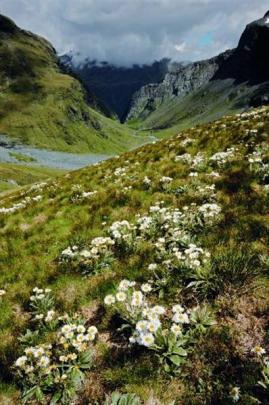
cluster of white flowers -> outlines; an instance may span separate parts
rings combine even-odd
[[[192,167],[193,168],[198,170],[200,168],[206,163],[206,159],[204,154],[201,152],[199,152],[193,157],[191,165]]]
[[[132,186],[126,186],[122,188],[122,192],[125,193],[126,193],[132,190]]]
[[[201,214],[202,214],[204,220],[208,222],[208,220],[214,220],[220,214],[221,210],[221,208],[218,204],[214,203],[205,203],[198,208],[198,212]]]
[[[90,243],[89,247],[85,247],[80,249],[78,246],[70,246],[62,251],[60,258],[60,264],[68,263],[68,264],[76,267],[81,273],[86,275],[92,273],[96,272],[108,266],[112,259],[113,255],[113,251],[112,249],[115,244],[115,240],[110,237],[95,237]]]
[[[28,192],[39,191],[43,191],[44,187],[46,187],[48,183],[46,182],[42,182],[34,184],[29,188]]]
[[[268,181],[269,177],[269,167],[268,158],[269,148],[267,144],[261,144],[256,146],[256,149],[252,152],[253,153],[248,155],[248,161],[250,165],[250,170],[256,174],[262,181]]]
[[[174,305],[170,310],[161,305],[150,305],[146,295],[151,291],[152,287],[149,282],[141,285],[139,289],[135,287],[137,283],[127,280],[122,280],[119,285],[115,294],[111,294],[105,297],[104,301],[105,305],[110,306],[117,310],[123,320],[129,324],[132,329],[132,333],[129,339],[131,344],[137,344],[155,350],[160,353],[167,352],[167,344],[169,347],[169,339],[174,346],[177,341],[179,346],[182,346],[189,328],[195,327],[197,320],[197,313],[201,310],[197,307],[189,311],[185,310],[183,306],[179,304]],[[174,353],[180,356],[186,356],[187,352],[182,348]],[[179,365],[176,359],[171,358],[176,362],[174,364]]]
[[[78,258],[80,257],[86,259],[97,259],[108,251],[109,251],[111,247],[115,244],[114,240],[109,237],[99,237],[95,238],[91,241],[89,249],[85,248],[81,250],[75,245],[71,247],[70,246],[63,250],[60,256],[64,259],[71,259],[75,257]]]
[[[206,196],[212,198],[216,197],[215,196],[215,184],[211,184],[213,185],[207,185],[199,186],[198,184],[197,189],[197,191],[199,194],[200,195]]]
[[[152,182],[151,179],[147,176],[145,176],[143,180],[143,184],[147,187],[151,187],[150,186]]]
[[[51,354],[52,345],[42,345],[33,347],[29,347],[24,350],[24,355],[20,357],[16,360],[15,365],[19,370],[24,372],[27,375],[38,373],[40,375],[48,375],[51,371],[51,358],[52,352]]]
[[[158,236],[160,231],[168,232],[171,228],[175,228],[176,225],[180,224],[181,219],[183,215],[178,208],[168,208],[162,206],[162,202],[159,202],[149,208],[149,215],[145,216],[137,216],[136,226],[138,234],[147,237],[149,236],[155,240]]]
[[[198,177],[198,172],[190,172],[189,175],[189,177]]]
[[[263,152],[255,150],[257,151],[255,151],[250,155],[249,155],[248,159],[249,163],[254,164],[254,163],[257,164],[258,163],[262,164],[262,153]]]
[[[188,153],[184,153],[184,154],[176,156],[175,161],[176,162],[185,163],[189,165],[191,165],[193,160],[191,155]]]
[[[80,201],[86,199],[88,199],[92,197],[97,194],[97,191],[91,191],[87,192],[79,190],[79,192],[71,197],[71,201],[73,202]]]
[[[82,189],[82,185],[80,184],[73,184],[71,188],[72,191],[76,192],[80,192]]]
[[[34,302],[43,300],[47,295],[51,293],[51,289],[48,288],[44,289],[43,289],[36,287],[34,288],[33,289],[33,294],[34,295],[30,296],[30,301]]]
[[[89,351],[97,336],[98,330],[94,325],[87,328],[81,322],[75,322],[71,318],[69,323],[64,324],[59,330],[56,336],[56,340],[49,344],[44,344],[24,349],[24,354],[17,359],[15,363],[15,367],[20,377],[23,378],[23,382],[28,388],[34,385],[42,384],[43,389],[47,388],[51,389],[52,383],[57,385],[71,377],[70,371],[75,368],[79,370],[81,366],[81,357],[84,353]],[[84,361],[83,368],[86,369],[91,366]]]
[[[188,137],[186,138],[180,142],[180,145],[184,147],[185,147],[193,143],[194,141],[194,139]]]
[[[131,247],[134,237],[134,231],[135,227],[130,224],[127,220],[123,220],[121,221],[117,221],[112,224],[109,228],[108,232],[111,238],[115,241],[116,247]]]
[[[220,176],[220,174],[218,172],[214,171],[211,172],[206,175],[213,177],[214,178],[219,178]]]
[[[34,320],[42,323],[49,324],[53,321],[57,321],[56,316],[56,312],[53,307],[54,302],[51,293],[51,289],[47,288],[43,289],[36,287],[33,289],[33,293],[30,298],[31,303],[30,305],[34,316]]]
[[[210,258],[210,254],[209,252],[194,244],[189,244],[189,246],[181,251],[178,247],[173,248],[173,253],[177,261],[183,266],[188,268],[193,269],[197,268],[207,263],[209,258]]]
[[[41,201],[42,200],[42,196],[40,195],[39,195],[32,197],[32,199],[31,200],[35,202]]]
[[[105,253],[113,246],[115,242],[109,237],[95,237],[91,242],[90,247],[91,245],[90,255],[97,257]],[[80,254],[85,257],[87,257],[88,254],[84,249]]]
[[[187,164],[192,168],[197,170],[201,168],[206,162],[206,160],[205,156],[201,151],[194,156],[188,153],[185,153],[181,155],[176,156],[175,161],[176,162],[180,162],[186,164]]]
[[[29,395],[29,399],[35,398],[36,389],[38,389],[38,398],[42,395],[46,395],[57,389],[59,383],[63,389],[63,383],[67,382],[68,387],[76,391],[80,388],[80,384],[77,379],[73,380],[73,371],[76,370],[80,373],[79,381],[82,381],[85,370],[91,368],[92,350],[92,346],[95,341],[98,334],[98,329],[94,326],[85,327],[85,321],[76,313],[72,318],[67,314],[57,318],[52,333],[44,336],[39,327],[43,326],[39,323],[35,324],[36,327],[37,337],[41,343],[35,346],[26,347],[20,357],[16,360],[14,365],[18,375],[24,388],[24,392]],[[36,287],[33,290],[33,294],[30,299],[32,306],[37,307],[46,308],[52,304],[53,299],[50,295],[50,289],[43,289]],[[55,314],[54,310],[49,310],[47,316],[52,320]]]
[[[7,292],[3,289],[0,289],[0,300],[2,296],[3,297],[6,293]]]
[[[218,152],[211,156],[209,160],[214,164],[215,164],[219,167],[220,167],[224,165],[228,162],[232,161],[234,159],[236,150],[233,147],[226,150],[227,151]]]
[[[107,295],[104,300],[105,305],[116,307],[123,319],[128,322],[133,328],[133,333],[130,339],[130,343],[136,343],[148,347],[152,347],[155,343],[157,335],[163,328],[161,318],[165,315],[169,315],[171,319],[168,319],[170,333],[177,337],[182,335],[183,331],[183,325],[187,325],[190,323],[190,319],[189,315],[182,306],[178,304],[173,306],[172,311],[168,311],[163,306],[159,305],[151,306],[146,298],[146,294],[153,290],[150,282],[141,285],[140,289],[135,289],[136,283],[128,280],[122,280],[119,285],[115,294]],[[167,319],[165,324],[167,327]]]
[[[95,326],[91,326],[86,329],[85,325],[73,323],[68,323],[63,325],[60,330],[58,334],[59,344],[63,346],[64,349],[69,349],[67,350],[72,352],[67,354],[62,354],[59,358],[60,362],[68,362],[70,358],[74,361],[77,357],[76,351],[80,353],[85,352],[88,348],[89,342],[93,342],[96,338],[98,331]]]
[[[114,174],[114,175],[118,177],[125,176],[126,174],[126,168],[122,167],[119,167],[115,169]]]
[[[21,209],[26,207],[27,203],[22,201],[23,202],[17,203],[13,205],[9,208],[1,207],[0,210],[0,215],[1,213],[6,214],[13,213]]]
[[[40,195],[38,195],[31,198],[28,196],[29,197],[25,197],[25,199],[18,203],[13,204],[12,206],[8,208],[4,207],[0,207],[0,214],[8,214],[13,213],[24,208],[33,202],[37,202],[42,200],[42,196]]]
[[[62,258],[72,259],[73,258],[78,255],[79,251],[78,246],[74,245],[75,246],[70,246],[63,250],[61,253]]]
[[[143,284],[139,290],[135,289],[136,282],[123,279],[120,283],[115,294],[110,294],[105,297],[104,301],[105,305],[110,306],[112,305],[117,307],[118,309],[120,308],[121,313],[128,322],[133,325],[140,319],[142,311],[149,307],[145,295],[151,291],[151,285],[147,283]]]
[[[164,184],[168,184],[168,183],[172,182],[173,179],[170,177],[166,176],[162,176],[160,179],[160,183]]]
[[[189,315],[180,304],[178,304],[173,306],[172,311],[168,311],[163,306],[157,305],[143,309],[142,314],[142,319],[137,322],[135,326],[135,330],[133,334],[130,338],[130,343],[134,344],[135,343],[147,347],[151,347],[155,346],[158,339],[158,334],[162,335],[173,334],[176,338],[182,336],[183,332],[183,326],[190,323]],[[165,321],[165,328],[161,319],[165,314],[172,313],[172,318]],[[167,330],[167,323],[168,322],[169,327]]]

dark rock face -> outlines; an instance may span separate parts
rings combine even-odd
[[[225,61],[214,77],[214,79],[234,78],[237,83],[246,82],[250,84],[258,84],[269,80],[269,58],[268,54],[269,44],[269,12],[267,12],[263,18],[253,22],[247,26],[241,37],[237,48],[235,49],[230,58]]]
[[[1,15],[0,16],[0,33],[11,34],[13,34],[17,31],[19,31],[19,29],[13,21],[9,18],[5,16]]]
[[[61,57],[62,64],[68,67],[79,78],[86,88],[89,94],[94,94],[99,101],[104,105],[107,110],[117,115],[120,120],[124,121],[129,110],[132,96],[140,88],[149,83],[158,83],[162,81],[167,71],[168,60],[164,60],[148,65],[139,66],[137,65],[127,68],[114,66],[105,62],[98,64],[93,61],[86,61],[77,66],[72,63],[72,57],[65,55]]]

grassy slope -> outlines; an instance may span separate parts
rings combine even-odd
[[[31,192],[27,195],[42,194],[42,202],[34,203],[16,213],[0,217],[0,288],[6,289],[7,293],[0,304],[1,333],[0,337],[1,375],[3,379],[1,403],[16,404],[17,392],[9,370],[18,353],[17,336],[28,327],[27,312],[29,297],[34,286],[50,286],[55,294],[58,309],[69,311],[80,310],[90,318],[94,307],[100,309],[96,323],[103,337],[98,347],[99,353],[96,367],[89,377],[88,390],[80,396],[93,404],[95,400],[102,400],[104,392],[110,392],[116,389],[139,394],[143,400],[154,398],[166,405],[177,398],[179,404],[232,404],[228,394],[230,386],[239,385],[243,392],[258,398],[267,405],[265,391],[255,385],[259,376],[258,366],[250,352],[252,345],[269,343],[266,334],[267,312],[269,308],[268,292],[269,280],[261,265],[255,269],[256,278],[248,266],[248,258],[254,252],[259,255],[268,255],[268,200],[256,176],[250,171],[245,155],[253,150],[253,146],[268,141],[269,121],[269,108],[257,111],[256,116],[246,118],[226,117],[213,124],[206,124],[183,132],[180,136],[142,147],[137,150],[50,181],[43,191]],[[163,200],[166,206],[181,208],[194,202],[200,204],[205,201],[201,194],[194,192],[192,186],[198,179],[187,176],[190,170],[186,165],[175,162],[175,156],[187,152],[194,154],[201,151],[208,156],[232,146],[239,147],[240,157],[220,171],[221,176],[214,181],[216,185],[216,201],[222,208],[222,219],[216,226],[203,233],[200,243],[209,250],[219,266],[203,296],[185,290],[186,285],[176,277],[171,288],[161,301],[165,305],[179,301],[188,306],[205,300],[216,311],[217,323],[199,342],[197,349],[191,354],[182,376],[170,378],[159,372],[153,356],[147,351],[129,351],[119,340],[114,344],[111,336],[115,331],[102,306],[103,297],[124,277],[144,281],[150,277],[146,267],[152,260],[151,251],[146,243],[133,255],[118,259],[110,269],[85,279],[77,273],[70,271],[63,272],[57,262],[60,252],[72,243],[86,242],[99,235],[104,235],[108,225],[114,221],[126,219],[132,222],[138,212],[145,214],[154,202]],[[165,192],[160,186],[159,180],[161,176],[173,177],[173,187],[185,186],[185,192],[178,195]],[[79,184],[84,191],[97,190],[98,194],[90,199],[75,203],[70,200],[75,192],[71,188]],[[1,205],[8,207],[25,197],[24,190],[15,192],[2,200]],[[114,169],[125,166],[127,171],[120,183],[115,183]],[[211,170],[207,166],[197,178],[207,184],[213,184],[207,173]],[[143,188],[143,179],[145,175],[152,179],[152,186],[148,191]],[[233,257],[242,252],[240,266],[231,267]],[[180,142],[189,136],[195,140],[190,146],[182,146]],[[244,405],[253,403],[248,396],[239,403]],[[258,129],[258,133],[247,133],[248,129]],[[123,187],[130,185],[132,189],[124,192]]]
[[[175,99],[161,104],[157,110],[148,115],[145,119],[129,122],[130,126],[142,129],[152,130],[157,137],[161,138],[170,136],[177,133],[181,130],[186,129],[198,124],[213,121],[225,115],[230,114],[244,110],[247,103],[247,99],[255,92],[256,87],[249,87],[245,84],[234,86],[233,80],[227,79],[227,80],[211,82],[200,89],[180,99]]]
[[[11,190],[20,186],[24,186],[33,183],[46,180],[49,178],[55,177],[65,172],[62,170],[54,169],[43,167],[34,167],[8,163],[0,163],[0,192]]]
[[[0,132],[28,144],[50,149],[75,152],[116,153],[132,148],[146,141],[132,136],[132,131],[116,122],[103,116],[89,107],[85,101],[85,95],[79,82],[72,77],[62,73],[58,67],[56,54],[50,44],[41,38],[30,33],[21,30],[15,26],[12,32],[0,32]]]

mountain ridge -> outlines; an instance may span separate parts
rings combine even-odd
[[[87,95],[85,90],[77,79],[61,69],[58,57],[54,48],[47,40],[32,33],[19,28],[12,20],[0,15],[0,133],[16,140],[21,143],[54,150],[101,153],[109,154],[118,153],[147,141],[147,139],[134,136],[134,132],[116,121],[108,118],[87,104]]]

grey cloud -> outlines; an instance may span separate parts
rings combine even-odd
[[[236,45],[246,24],[253,20],[261,17],[267,10],[268,0],[210,0],[0,0],[0,12],[9,16],[15,20],[19,26],[39,34],[51,41],[59,53],[63,53],[72,50],[80,53],[80,59],[87,56],[91,59],[106,60],[114,64],[126,65],[134,63],[148,63],[163,57],[167,57],[176,60],[196,60],[209,57]]]

